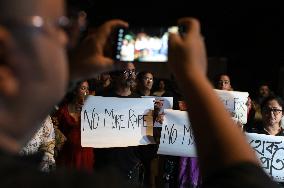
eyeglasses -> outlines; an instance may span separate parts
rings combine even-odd
[[[136,70],[134,69],[132,70],[125,70],[124,69],[123,74],[128,77],[134,75],[132,76],[136,76]]]
[[[50,35],[54,35],[55,37],[55,33],[53,33],[57,30],[64,30],[71,27],[72,26],[72,22],[67,18],[68,17],[62,16],[55,20],[46,19],[40,16],[26,16],[28,17],[23,17],[15,19],[7,19],[9,20],[0,21],[1,24],[9,28],[19,28],[17,27],[27,28],[39,31],[46,33]],[[56,35],[58,34],[57,32]]]
[[[2,21],[1,22],[3,25],[12,27],[19,26],[23,26],[35,28],[40,29],[46,28],[48,26],[54,26],[57,28],[63,28],[63,29],[71,25],[71,21],[67,18],[68,17],[62,16],[57,19],[53,21],[44,18],[40,16],[26,16],[28,17],[23,17],[15,19],[10,19]]]
[[[282,111],[283,113],[283,110],[275,108],[264,108],[263,111],[265,114],[270,114],[272,111],[274,115],[277,115],[281,113]]]

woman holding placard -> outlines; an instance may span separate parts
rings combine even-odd
[[[89,93],[89,85],[87,81],[82,82],[78,83],[74,91],[70,101],[66,102],[58,111],[55,115],[58,121],[58,127],[61,132],[66,136],[67,140],[63,146],[61,151],[60,151],[56,160],[58,166],[64,166],[70,168],[74,168],[80,170],[84,170],[89,172],[93,172],[94,159],[93,148],[86,148],[81,146],[81,111],[86,97]]]

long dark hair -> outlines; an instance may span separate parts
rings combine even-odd
[[[59,106],[61,106],[67,103],[71,103],[74,99],[75,100],[77,90],[78,90],[83,82],[88,82],[89,85],[89,81],[88,80],[85,80],[77,82],[75,86],[71,88],[73,89],[71,90],[67,93],[66,94],[62,101],[59,104]]]

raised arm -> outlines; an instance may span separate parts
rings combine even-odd
[[[257,164],[258,162],[252,150],[246,141],[245,137],[241,131],[234,124],[224,106],[218,98],[214,91],[212,86],[206,77],[207,63],[205,45],[200,30],[200,26],[197,20],[190,18],[183,18],[179,20],[179,24],[186,27],[185,33],[181,34],[170,34],[169,45],[169,64],[176,78],[180,88],[183,92],[186,101],[189,107],[189,114],[196,141],[197,149],[202,172],[205,176],[209,174],[215,169],[227,167],[242,162],[249,162]]]

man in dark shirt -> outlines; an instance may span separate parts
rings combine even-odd
[[[96,157],[96,169],[102,169],[110,166],[114,167],[120,171],[123,176],[129,180],[129,182],[140,185],[143,185],[144,175],[144,166],[142,161],[145,157],[146,153],[142,152],[140,146],[133,146],[129,147],[105,148],[95,149]],[[110,90],[108,94],[107,92],[104,97],[109,97],[132,98],[140,98],[140,96],[133,91],[136,85],[136,72],[134,64],[129,62],[124,64],[123,70],[114,72],[112,74],[113,86],[113,90]]]

